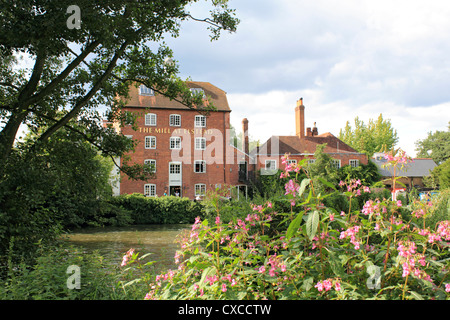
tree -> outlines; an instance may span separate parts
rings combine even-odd
[[[228,8],[228,0],[211,0],[212,9],[210,18],[200,19],[192,16],[186,8],[199,0],[155,0],[149,1],[107,0],[98,1],[78,0],[75,7],[72,0],[45,0],[37,2],[33,0],[14,1],[3,1],[0,14],[0,119],[4,125],[0,132],[0,163],[5,163],[11,154],[17,134],[21,125],[32,127],[47,127],[29,147],[32,152],[62,127],[71,128],[69,122],[73,119],[79,120],[79,133],[88,141],[109,155],[122,155],[132,147],[124,141],[125,137],[118,135],[110,128],[102,128],[101,117],[98,111],[98,106],[106,106],[109,120],[125,120],[119,111],[124,102],[115,97],[128,97],[128,88],[132,83],[143,84],[172,99],[176,99],[190,107],[198,106],[201,112],[203,103],[201,94],[192,94],[182,80],[177,77],[178,67],[175,63],[165,63],[173,54],[163,41],[166,36],[177,37],[180,31],[181,22],[188,20],[200,21],[207,24],[211,32],[211,40],[218,39],[222,30],[235,31],[239,20],[235,18],[233,9]],[[30,70],[18,69],[18,56],[22,53],[29,54],[34,61],[34,65]],[[77,8],[81,19],[78,28],[74,14],[69,8]]]
[[[450,158],[450,121],[447,131],[435,131],[433,134],[430,130],[426,139],[416,141],[415,146],[416,144],[417,157],[430,157],[439,165],[443,163]]]
[[[340,130],[339,139],[359,152],[364,153],[370,158],[375,152],[392,149],[398,141],[397,131],[393,128],[389,119],[385,120],[381,113],[377,119],[377,120],[370,119],[367,125],[357,116],[354,121],[354,130],[348,120],[345,127],[346,128]]]
[[[75,206],[74,213],[97,194],[92,190],[97,164],[91,168],[82,167],[82,155],[97,155],[97,149],[105,156],[121,156],[134,148],[134,142],[122,135],[117,134],[112,127],[103,127],[103,118],[123,124],[130,118],[120,110],[127,100],[130,86],[142,84],[154,90],[156,94],[162,94],[200,112],[207,112],[213,109],[212,105],[203,102],[202,93],[192,94],[184,81],[177,76],[178,64],[170,62],[173,57],[172,51],[163,41],[166,36],[177,37],[183,21],[192,20],[207,24],[212,40],[217,40],[223,30],[234,32],[239,21],[226,0],[210,0],[211,8],[210,17],[200,18],[191,15],[187,7],[199,0],[104,0],[100,1],[84,0],[71,1],[67,0],[18,0],[14,1],[1,1],[0,18],[0,258],[17,251],[23,255],[31,255],[36,243],[42,240],[49,241],[56,237],[66,216],[58,203]],[[148,177],[149,168],[122,165],[121,169],[133,178]],[[16,143],[20,126],[26,126],[32,134],[25,143]],[[22,53],[28,55],[34,64],[28,69],[20,66],[19,57]],[[95,152],[87,150],[86,141],[95,148]],[[100,106],[106,110],[106,114],[100,114]],[[6,261],[0,259],[0,266]]]
[[[327,188],[320,180],[321,179],[325,180],[335,185],[338,183],[338,170],[334,163],[333,158],[328,154],[323,151],[327,144],[317,145],[314,155],[315,160],[314,163],[308,165],[308,176],[313,180],[315,185],[317,189],[324,190]]]
[[[450,188],[450,159],[447,159],[447,160],[436,167],[432,170],[429,176],[425,177],[424,181],[425,181],[426,186],[430,187],[435,188],[439,186],[440,189],[446,189]]]

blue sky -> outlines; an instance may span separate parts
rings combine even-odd
[[[302,96],[306,109],[306,127],[316,122],[320,133],[330,132],[337,136],[346,123],[357,116],[366,123],[382,114],[385,119],[390,119],[400,138],[398,146],[414,157],[414,141],[426,138],[428,131],[446,130],[450,116],[450,1],[441,0],[378,1],[366,0],[230,0],[230,7],[234,7],[241,22],[236,33],[224,33],[218,41],[210,42],[206,25],[195,22],[184,23],[179,38],[166,40],[174,52],[174,58],[179,62],[181,75],[197,81],[208,81],[226,91],[231,109],[231,124],[240,130],[242,117],[248,118],[250,137],[264,141],[271,135],[293,135],[295,131],[294,110],[297,100]],[[194,17],[206,17],[208,5],[207,1],[200,1],[190,8]]]

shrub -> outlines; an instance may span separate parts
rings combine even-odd
[[[150,281],[146,299],[450,299],[450,282],[448,276],[450,268],[450,256],[448,249],[450,242],[450,220],[440,221],[434,229],[421,224],[421,219],[426,218],[431,210],[420,211],[420,208],[405,208],[402,203],[384,199],[368,199],[361,210],[350,206],[345,213],[324,205],[324,200],[334,194],[317,194],[312,180],[308,178],[298,181],[292,176],[286,187],[286,197],[293,206],[301,208],[298,212],[274,212],[272,203],[251,206],[251,212],[244,218],[236,218],[226,223],[222,220],[221,211],[211,220],[196,219],[192,229],[180,238],[180,248],[174,257],[179,269],[161,273]],[[356,180],[341,182],[347,191],[338,193],[350,200],[371,191]],[[331,189],[337,188],[322,179],[321,183]],[[126,266],[133,269],[133,262]],[[306,165],[302,161],[298,166]]]

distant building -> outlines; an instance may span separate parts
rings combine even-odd
[[[297,162],[303,159],[308,159],[309,162],[315,162],[314,154],[318,145],[326,143],[326,146],[323,151],[328,154],[333,158],[336,168],[340,168],[346,165],[354,167],[368,163],[368,159],[366,155],[358,152],[349,146],[329,132],[319,134],[318,129],[315,122],[313,128],[305,128],[305,108],[302,98],[297,101],[297,105],[295,109],[295,117],[296,135],[292,136],[273,136],[260,146],[251,151],[250,156],[255,159],[256,165],[256,170],[261,170],[261,174],[270,174],[275,172],[279,169],[285,169],[281,165],[281,157],[286,154],[290,154],[289,158],[291,162]]]
[[[437,165],[432,158],[414,158],[413,161],[405,165],[402,171],[399,164],[395,170],[395,175],[402,178],[398,179],[399,182],[405,185],[405,187],[399,184],[396,185],[395,189],[401,189],[422,188],[424,187],[423,178],[429,175]],[[375,153],[371,160],[378,168],[379,172],[385,181],[385,186],[393,191],[393,180],[391,178],[394,173],[394,168],[391,166],[386,166],[387,162],[384,156],[384,153]]]
[[[130,158],[129,164],[149,164],[154,167],[154,176],[146,181],[138,181],[129,179],[125,174],[120,173],[120,178],[114,189],[116,194],[123,194],[140,193],[151,197],[167,195],[176,195],[193,199],[203,198],[208,190],[225,187],[230,188],[230,195],[239,190],[246,196],[247,192],[246,178],[249,159],[248,154],[236,148],[230,144],[230,109],[227,101],[226,92],[207,82],[189,81],[185,84],[194,92],[203,92],[207,103],[206,96],[210,98],[217,111],[212,111],[207,115],[200,114],[197,110],[189,108],[176,100],[172,100],[160,94],[155,94],[153,90],[142,85],[130,87],[129,97],[123,110],[134,113],[137,117],[136,123],[137,131],[129,124],[120,129],[117,124],[113,124],[117,131],[138,142],[134,152],[125,155]],[[121,165],[124,159],[118,159]]]

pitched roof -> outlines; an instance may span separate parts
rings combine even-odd
[[[139,95],[139,88],[132,85],[129,93],[130,97],[126,104],[129,107],[139,107],[143,108],[148,107],[152,108],[173,109],[180,109],[189,110],[188,107],[179,102],[168,98],[161,94],[156,94],[152,96]],[[208,98],[209,96],[215,108],[219,111],[231,112],[226,95],[226,92],[208,82],[192,81],[187,81],[186,83],[189,88],[202,88]]]
[[[327,145],[324,149],[324,153],[359,153],[329,132],[315,136],[306,136],[301,138],[297,136],[273,136],[266,141],[259,149],[259,154],[276,155],[283,155],[289,152],[291,155],[302,154],[314,154],[318,145],[326,143]],[[256,154],[255,148],[251,153],[252,155]],[[276,151],[277,147],[278,143],[278,152]]]
[[[417,177],[421,177],[428,176],[430,173],[437,165],[431,158],[416,158],[411,162],[405,165],[404,169],[400,171],[400,166],[397,167],[396,172],[396,176]],[[387,160],[377,158],[379,159],[370,159],[378,168],[380,174],[384,177],[391,177],[393,174],[393,167],[389,166],[390,167],[382,167],[387,164]]]

